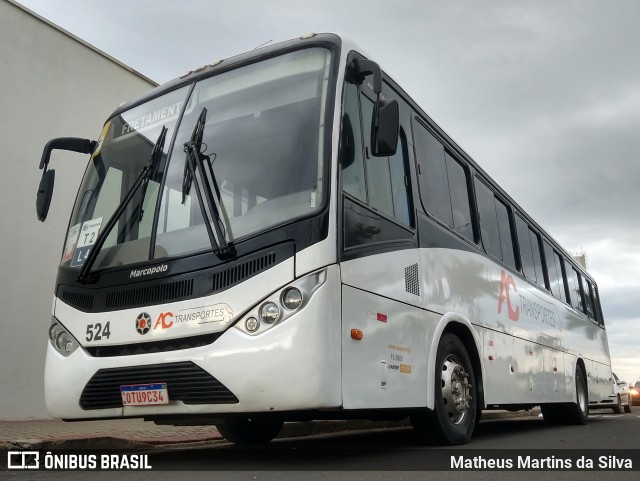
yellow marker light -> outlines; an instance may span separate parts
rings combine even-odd
[[[355,340],[362,340],[364,336],[363,332],[361,330],[357,329],[352,329],[351,332],[351,338]]]

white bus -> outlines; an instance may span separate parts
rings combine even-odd
[[[288,420],[410,418],[420,436],[447,444],[467,443],[483,410],[541,407],[546,421],[586,424],[589,408],[614,403],[608,343],[597,288],[592,278],[532,219],[374,62],[348,41],[332,34],[312,34],[198,68],[117,109],[107,120],[98,141],[65,137],[48,142],[39,167],[44,171],[37,198],[38,218],[45,220],[55,175],[47,168],[52,151],[61,148],[91,155],[71,216],[58,272],[45,369],[46,404],[52,416],[66,420],[135,417],[166,424],[216,425],[225,438],[235,443],[268,443]]]

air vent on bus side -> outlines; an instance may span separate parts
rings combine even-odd
[[[222,271],[213,273],[213,293],[218,292],[238,283],[273,265],[276,261],[276,255],[273,251],[263,256],[252,259],[230,267]]]
[[[405,288],[408,293],[420,296],[420,289],[418,264],[414,264],[405,268]]]
[[[85,310],[91,310],[93,306],[94,297],[92,294],[82,293],[66,290],[62,291],[62,300],[66,303],[72,306]]]

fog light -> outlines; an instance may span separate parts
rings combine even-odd
[[[69,340],[65,343],[64,349],[66,351],[64,352],[71,353],[73,349],[73,341]]]
[[[254,317],[250,317],[246,319],[245,323],[245,327],[249,332],[253,332],[257,331],[260,325],[259,321]]]
[[[271,302],[267,302],[261,306],[260,311],[260,319],[267,324],[272,324],[278,321],[280,317],[280,309],[275,303]]]
[[[66,350],[65,347],[68,342],[70,342],[65,332],[60,332],[56,337],[55,341],[56,347],[60,350]],[[66,351],[69,352],[71,351]]]
[[[294,310],[300,307],[302,303],[303,299],[302,293],[296,288],[292,287],[287,289],[283,294],[282,298],[282,302],[285,307],[290,310]]]
[[[56,338],[59,332],[58,327],[59,326],[55,323],[51,325],[49,329],[49,337],[52,342],[55,341]]]

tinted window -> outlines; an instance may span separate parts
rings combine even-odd
[[[408,187],[409,183],[409,173],[407,154],[406,138],[401,129],[396,153],[389,158],[389,163],[392,191],[392,198],[394,209],[394,214],[396,218],[403,223],[412,226],[411,205],[409,198],[410,192]]]
[[[559,299],[565,302],[568,302],[567,299],[564,279],[563,270],[563,260],[558,253],[554,251],[554,258],[556,269],[558,276],[558,284],[560,296]]]
[[[568,279],[569,285],[570,296],[571,304],[575,309],[581,312],[585,312],[583,310],[582,298],[580,286],[580,274],[572,266],[571,271],[571,279]]]
[[[595,313],[596,317],[598,320],[599,324],[604,325],[603,313],[602,312],[602,307],[600,303],[600,300],[597,286],[594,284],[592,284],[592,292],[593,296]]]
[[[549,283],[548,288],[556,298],[560,298],[559,276],[557,271],[556,266],[554,259],[554,252],[550,244],[545,240],[543,242],[545,258]]]
[[[368,129],[373,113],[373,102],[353,85],[347,85],[345,93],[345,113],[343,119],[342,159],[343,175],[343,190],[381,212],[395,218],[404,224],[412,225],[407,155],[406,138],[401,131],[396,152],[392,157],[374,157],[367,154],[370,150]]]
[[[467,176],[464,167],[456,160],[448,154],[446,154],[446,161],[449,186],[451,200],[452,218],[452,223],[451,227],[457,232],[470,240],[474,240],[467,180]]]
[[[527,279],[533,282],[537,282],[537,278],[534,263],[534,259],[532,250],[528,224],[518,215],[515,215],[515,221],[522,267],[523,272]]]
[[[596,319],[592,293],[591,286],[588,280],[584,277],[582,278],[584,299],[586,308],[586,312],[589,318]]]
[[[450,226],[452,225],[452,216],[450,196],[445,161],[445,153],[443,145],[419,122],[414,121],[414,136],[418,169],[421,199],[424,207],[427,212]]]
[[[361,125],[360,120],[358,96],[358,88],[354,85],[348,83],[345,93],[345,111],[343,119],[342,162],[342,174],[343,190],[361,201],[366,202],[365,180],[363,159]]]
[[[367,155],[366,161],[366,180],[369,205],[391,216],[394,216],[388,157],[375,157]],[[371,125],[374,104],[370,99],[361,93],[362,125],[364,126]],[[365,135],[365,144],[369,147],[368,151],[371,152],[371,148],[368,144],[370,140],[369,135]],[[364,131],[368,132],[365,126]]]
[[[475,183],[476,196],[481,234],[482,242],[486,252],[502,260],[502,252],[496,210],[495,197],[493,191],[486,186],[483,182],[476,178]]]
[[[541,287],[545,288],[544,274],[542,264],[540,245],[540,239],[537,233],[530,229],[529,230],[529,235],[531,242],[532,249],[532,253],[534,258],[534,265],[536,272],[537,284]]]
[[[500,240],[503,262],[514,269],[516,269],[516,265],[513,244],[513,237],[512,235],[508,209],[506,205],[496,198],[495,202]]]

